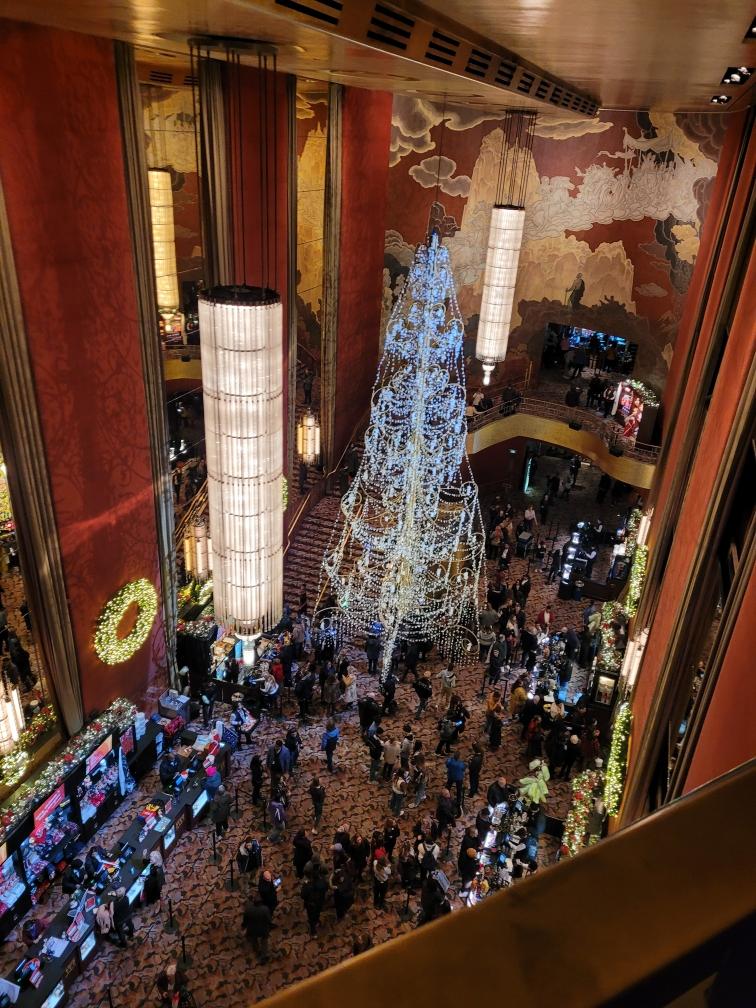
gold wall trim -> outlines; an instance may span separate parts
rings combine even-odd
[[[132,255],[138,312],[143,383],[148,426],[164,623],[167,668],[171,682],[176,684],[176,658],[177,589],[174,556],[174,517],[171,473],[168,454],[168,431],[166,419],[163,366],[159,337],[147,170],[142,121],[142,105],[133,47],[117,40],[114,44],[116,73],[124,157],[124,166],[130,224]]]
[[[202,382],[202,375],[201,360],[198,358],[187,361],[183,361],[179,359],[170,358],[164,361],[164,375],[166,381],[179,380],[193,380],[198,382]]]
[[[297,182],[296,78],[291,75],[286,76],[287,106],[287,160],[288,164],[287,179],[287,288],[286,295],[288,330],[288,373],[287,377],[288,391],[288,414],[285,419],[288,431],[287,444],[288,450],[283,469],[290,482],[296,479],[294,454],[296,434],[296,405],[298,342],[296,286],[297,262]]]
[[[524,413],[516,413],[498,419],[467,435],[467,452],[469,456],[511,439],[519,437],[543,441],[567,448],[588,458],[609,475],[640,489],[650,489],[654,476],[656,466],[629,457],[612,455],[599,436],[587,430],[574,430],[562,421],[539,417]]]
[[[327,129],[324,233],[323,298],[321,341],[321,445],[324,468],[329,471],[334,462],[334,435],[338,320],[341,213],[342,127],[343,85],[331,84],[329,88]]]
[[[66,731],[71,735],[82,727],[84,720],[76,650],[70,616],[57,528],[42,436],[4,194],[0,182],[0,426],[21,561],[33,622],[35,639],[41,651],[46,672],[50,677]]]

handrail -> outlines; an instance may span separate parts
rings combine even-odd
[[[474,909],[456,911],[420,929],[409,932],[258,1003],[263,1008],[322,1008],[327,1005],[358,1005],[362,1008],[385,1008],[387,991],[414,1008],[457,1008],[461,1005],[489,1002],[494,991],[508,1004],[533,1008],[597,1008],[610,1002],[630,1008],[668,1003],[638,990],[650,977],[683,991],[695,968],[705,969],[715,941],[752,919],[756,905],[756,874],[753,870],[753,838],[756,833],[756,759],[743,766],[578,854],[486,899]],[[726,845],[726,863],[712,866],[712,845]],[[696,956],[692,968],[687,956]]]
[[[180,359],[184,358],[197,359],[201,357],[201,350],[200,346],[196,344],[189,345],[162,347],[163,356],[168,359]]]
[[[657,461],[660,447],[637,442],[620,434],[615,425],[606,420],[599,418],[592,412],[580,407],[571,407],[548,400],[525,396],[520,401],[516,411],[539,417],[560,420],[568,423],[572,421],[580,422],[583,427],[596,433],[608,448],[619,448],[629,457],[653,464]],[[490,409],[475,415],[468,423],[468,431],[476,431],[506,415],[506,404],[498,404]]]
[[[190,523],[194,521],[205,508],[207,504],[207,478],[205,480],[176,524],[174,534],[174,540],[177,546],[182,543],[186,529]]]

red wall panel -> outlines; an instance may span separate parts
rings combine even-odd
[[[337,459],[369,403],[377,367],[381,310],[385,217],[392,104],[392,94],[345,87],[343,103],[342,130],[343,139],[336,395],[334,426],[334,452]]]
[[[756,757],[756,724],[752,714],[756,700],[756,678],[753,673],[754,633],[753,615],[756,611],[756,571],[752,571],[738,621],[737,620],[696,747],[685,785],[685,793]]]
[[[679,603],[688,581],[691,561],[697,555],[701,532],[711,501],[718,469],[732,429],[736,411],[756,349],[756,332],[752,323],[756,316],[756,261],[752,253],[750,266],[741,292],[726,349],[679,515],[662,583],[659,590],[659,600],[643,658],[643,664],[633,700],[634,723],[633,731],[638,739],[649,713],[658,675],[675,622]],[[697,386],[690,382],[683,405],[690,409],[690,397],[696,395]],[[703,339],[696,358],[705,352],[707,344]],[[753,610],[749,615],[745,609],[741,619],[752,618]],[[711,329],[703,333],[711,340]],[[752,172],[743,176],[750,182]],[[751,145],[756,156],[756,145]]]
[[[165,679],[164,632],[159,616],[145,645],[126,663],[109,667],[100,662],[91,646],[96,620],[105,602],[126,582],[146,576],[159,591],[159,570],[152,479],[112,44],[105,40],[24,24],[3,22],[0,31],[0,174],[5,194],[44,440],[70,609],[78,655],[85,713],[123,694],[141,702],[147,688]]]
[[[242,66],[239,78],[230,79],[229,128],[233,174],[232,193],[234,234],[235,280],[272,288],[281,295],[283,313],[283,416],[288,417],[288,372],[289,364],[288,323],[290,307],[288,301],[288,109],[287,76]],[[268,97],[268,128],[264,138],[261,114],[261,92]],[[288,424],[284,421],[284,474],[288,448]],[[263,139],[269,152],[261,171],[260,151]],[[241,110],[241,153],[239,149],[239,110]]]

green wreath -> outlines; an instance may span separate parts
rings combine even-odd
[[[142,578],[125,585],[107,602],[98,619],[94,640],[95,651],[102,662],[109,665],[119,664],[130,659],[146,640],[156,616],[158,607],[158,599],[154,586],[146,579]],[[129,607],[135,603],[139,607],[135,625],[129,634],[123,638],[119,636],[118,629]]]

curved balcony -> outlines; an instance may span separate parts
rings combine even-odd
[[[522,399],[516,412],[506,412],[512,408],[509,404],[498,405],[470,419],[467,441],[467,451],[469,456],[510,439],[520,437],[543,441],[561,446],[588,458],[609,475],[641,489],[650,489],[659,450],[656,446],[640,444],[619,435],[617,424],[599,417],[592,411],[526,396]],[[571,422],[581,424],[580,430],[569,426]]]
[[[190,381],[201,383],[202,375],[200,355],[200,347],[196,344],[187,346],[164,348],[163,355],[164,377],[167,382],[176,381]]]

